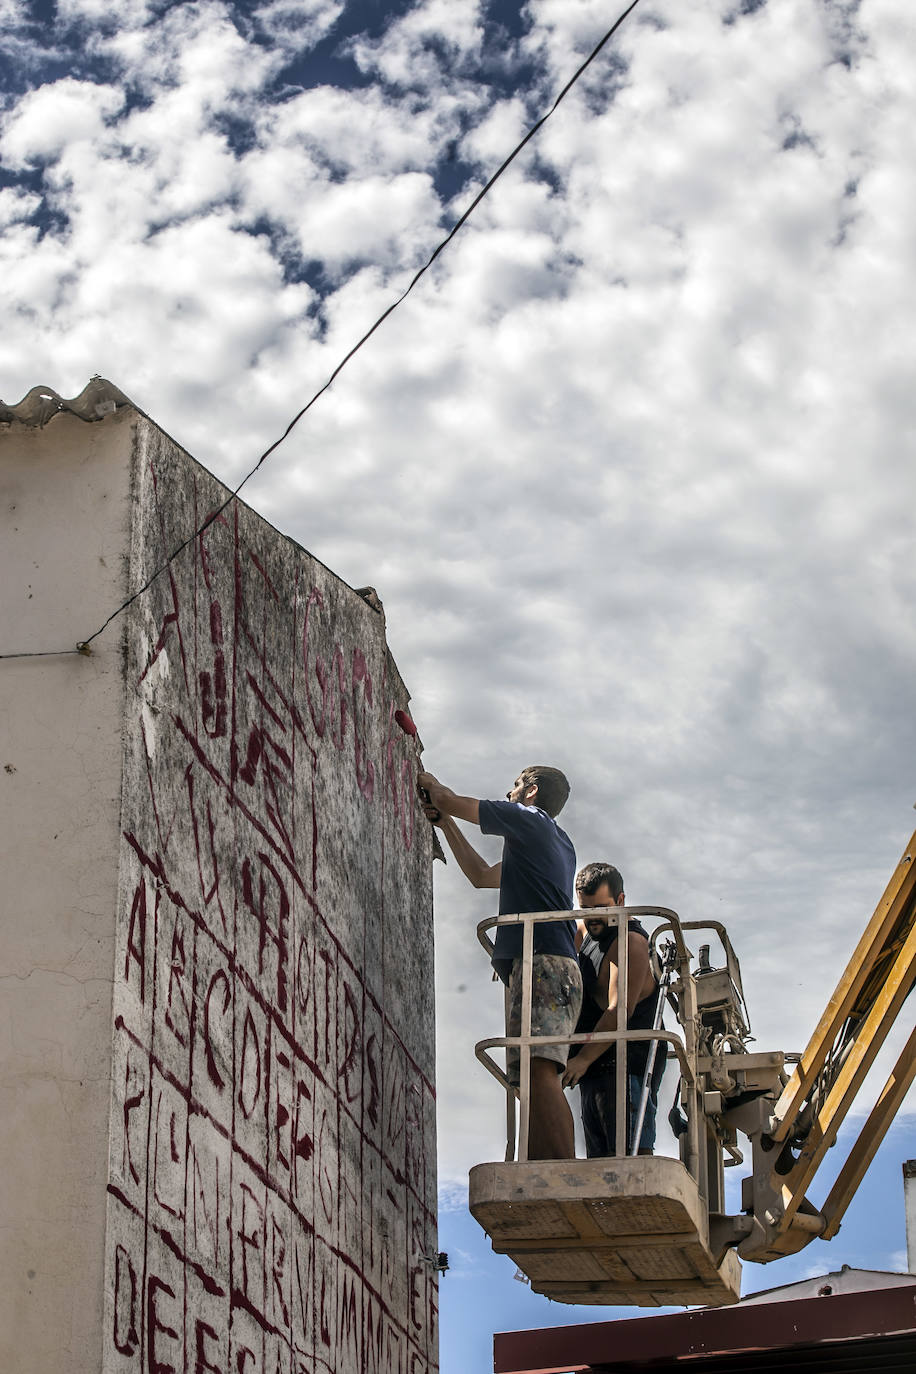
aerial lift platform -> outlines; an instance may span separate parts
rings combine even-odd
[[[916,979],[916,840],[914,833],[802,1056],[749,1052],[750,1026],[737,958],[721,923],[682,922],[670,909],[614,906],[601,913],[620,930],[631,916],[655,922],[649,951],[665,1004],[673,1011],[679,1030],[617,1031],[560,1037],[530,1035],[532,933],[537,922],[577,918],[577,912],[529,913],[488,919],[477,930],[484,949],[493,952],[487,931],[500,924],[523,925],[522,1036],[485,1039],[477,1047],[477,1056],[507,1093],[507,1148],[504,1162],[479,1164],[470,1172],[469,1209],[491,1237],[494,1250],[509,1255],[537,1292],[561,1302],[578,1304],[720,1306],[738,1301],[742,1258],[763,1264],[835,1235],[845,1211],[916,1074],[916,1029],[910,1036],[822,1207],[810,1205],[805,1194]],[[626,1136],[625,1054],[616,1054],[617,1151],[613,1158],[539,1161],[527,1159],[530,1057],[537,1044],[632,1041],[649,1039],[679,1067],[678,1103],[673,1114],[681,1158],[639,1156]],[[741,1167],[749,1149],[749,1172],[742,1179],[741,1212],[731,1216],[725,1209],[724,1167]],[[520,1048],[520,1084],[514,1088],[490,1052],[510,1045]],[[716,938],[723,954],[717,967],[709,961],[710,944],[699,945],[696,960],[685,941],[704,930]],[[618,940],[618,1002],[626,1006],[627,945]],[[639,1140],[653,1054],[651,1048],[641,1103],[634,1115],[633,1140]]]

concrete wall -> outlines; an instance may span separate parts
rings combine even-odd
[[[23,1374],[98,1369],[101,1329],[111,1034],[111,980],[117,883],[123,681],[119,631],[108,632],[90,659],[78,655],[0,660],[0,1369]],[[44,430],[16,426],[0,434],[0,653],[67,648],[95,628],[124,596],[132,417],[121,414],[98,426],[64,416]]]
[[[392,720],[408,696],[386,649],[382,616],[307,554],[236,501],[123,616],[123,766],[117,713],[98,703],[108,764],[106,846],[98,879],[107,978],[114,967],[112,1006],[105,1005],[104,1065],[111,1069],[111,1100],[83,1196],[97,1208],[100,1153],[109,1157],[103,1270],[79,1279],[97,1338],[92,1359],[46,1340],[56,1358],[3,1364],[18,1371],[219,1371],[224,1374],[384,1371],[416,1374],[436,1367],[435,1184],[433,985],[430,834],[413,795],[414,747]],[[132,412],[85,428],[91,434],[133,435],[132,451],[121,450],[121,492],[130,473],[129,586],[136,587],[225,495],[219,484],[143,417]],[[58,934],[53,914],[33,961],[46,966]],[[110,860],[113,800],[120,784],[119,856]],[[61,660],[73,671],[103,672],[101,656]],[[85,608],[67,643],[103,619]],[[43,1205],[31,1179],[24,1214]],[[46,776],[57,787],[55,766],[42,758]]]
[[[430,839],[413,794],[414,749],[392,720],[407,695],[386,649],[382,617],[326,569],[237,502],[137,602],[128,622],[127,681],[132,701],[123,787],[122,842],[114,996],[114,1052],[104,1367],[108,1371],[315,1371],[420,1373],[436,1365],[434,1272],[422,1256],[436,1250]],[[140,422],[136,455],[131,584],[136,586],[223,498],[223,489],[151,425]]]

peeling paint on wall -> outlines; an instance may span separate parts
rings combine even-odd
[[[436,1213],[431,840],[414,793],[415,748],[392,719],[408,697],[385,645],[383,617],[318,562],[237,501],[176,559],[125,617],[127,690],[116,947],[102,1369],[108,1374],[312,1374],[420,1374],[437,1367]],[[130,585],[138,585],[224,498],[224,488],[143,419],[136,428]]]

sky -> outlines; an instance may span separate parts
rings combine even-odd
[[[246,487],[245,499],[354,586],[376,586],[432,771],[461,793],[500,797],[527,762],[562,766],[573,786],[563,820],[582,860],[609,859],[623,870],[629,902],[673,907],[686,920],[724,920],[740,957],[757,1048],[802,1049],[915,824],[913,441],[916,413],[909,331],[916,304],[916,14],[908,0],[644,0],[413,292]],[[108,377],[224,482],[237,483],[411,276],[624,6],[597,0],[267,0],[263,4],[0,0],[0,395],[10,405],[39,382],[72,397],[97,373]],[[464,1211],[468,1167],[502,1155],[503,1102],[472,1054],[475,1040],[500,1033],[501,1002],[473,932],[493,898],[470,890],[453,863],[435,868],[441,1244],[453,1261],[441,1287],[444,1374],[487,1369],[492,1331],[610,1315],[548,1304],[518,1284]],[[837,1240],[775,1266],[745,1268],[745,1292],[845,1264],[902,1268],[900,1160],[916,1154],[911,1103],[888,1138]]]

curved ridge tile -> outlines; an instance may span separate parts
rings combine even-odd
[[[41,428],[58,414],[70,412],[85,422],[95,422],[119,409],[133,405],[132,401],[107,379],[97,376],[92,378],[79,395],[69,399],[63,398],[51,387],[39,385],[32,388],[17,404],[7,405],[0,399],[0,424],[20,424]]]

